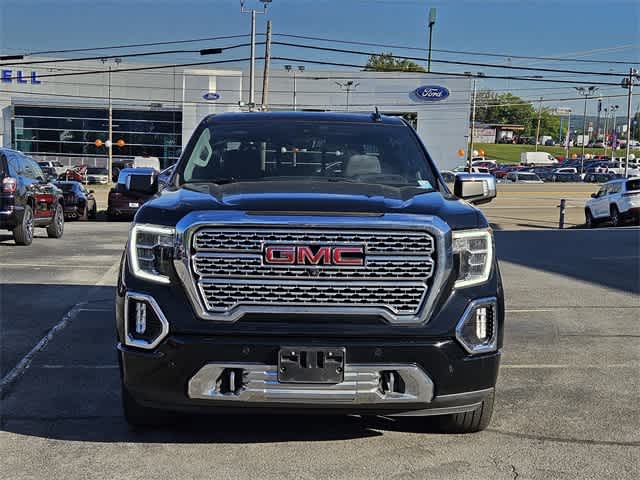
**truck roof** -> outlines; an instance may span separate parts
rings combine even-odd
[[[394,116],[380,115],[379,119],[374,119],[373,113],[326,112],[302,112],[286,111],[284,112],[230,112],[218,114],[213,114],[206,117],[204,121],[208,123],[227,122],[263,121],[267,122],[271,120],[286,121],[334,122],[361,123],[378,123],[390,125],[404,125],[402,119]]]

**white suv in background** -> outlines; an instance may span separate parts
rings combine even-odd
[[[613,226],[618,226],[627,221],[631,221],[636,224],[640,224],[640,177],[627,178],[613,180],[603,184],[598,192],[592,195],[592,198],[586,202],[585,209],[585,223],[588,228],[594,227],[596,223],[609,219]]]

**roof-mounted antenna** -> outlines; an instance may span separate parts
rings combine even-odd
[[[377,122],[382,121],[382,117],[377,106],[375,106],[375,110],[372,114],[371,116],[373,120]]]

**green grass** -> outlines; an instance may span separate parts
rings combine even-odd
[[[486,158],[496,160],[500,163],[520,163],[520,153],[535,150],[535,145],[488,144],[474,144],[474,150],[484,150]],[[565,149],[562,147],[556,147],[538,146],[538,151],[547,152],[556,157],[565,156]],[[585,148],[585,154],[600,155],[604,154],[604,148]],[[575,154],[580,155],[582,151],[581,147],[570,148],[569,155]],[[615,156],[619,157],[625,155],[625,149],[615,151]],[[640,150],[632,150],[637,158],[640,154]],[[611,156],[611,149],[607,149],[607,155]]]

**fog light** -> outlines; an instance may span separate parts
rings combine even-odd
[[[497,305],[497,299],[494,297],[475,300],[470,303],[459,322],[456,328],[456,338],[465,349],[468,352],[472,354],[490,352],[496,350],[497,346],[498,332]]]
[[[146,329],[146,303],[136,302],[136,326],[135,330],[137,334],[143,334]]]
[[[481,340],[485,340],[487,336],[487,307],[478,307],[475,312],[476,320],[475,318],[476,328],[476,334],[477,338]]]
[[[124,322],[125,344],[129,346],[137,347],[147,349],[153,349],[166,337],[169,332],[169,324],[155,299],[149,295],[131,292],[127,292],[125,296]]]

